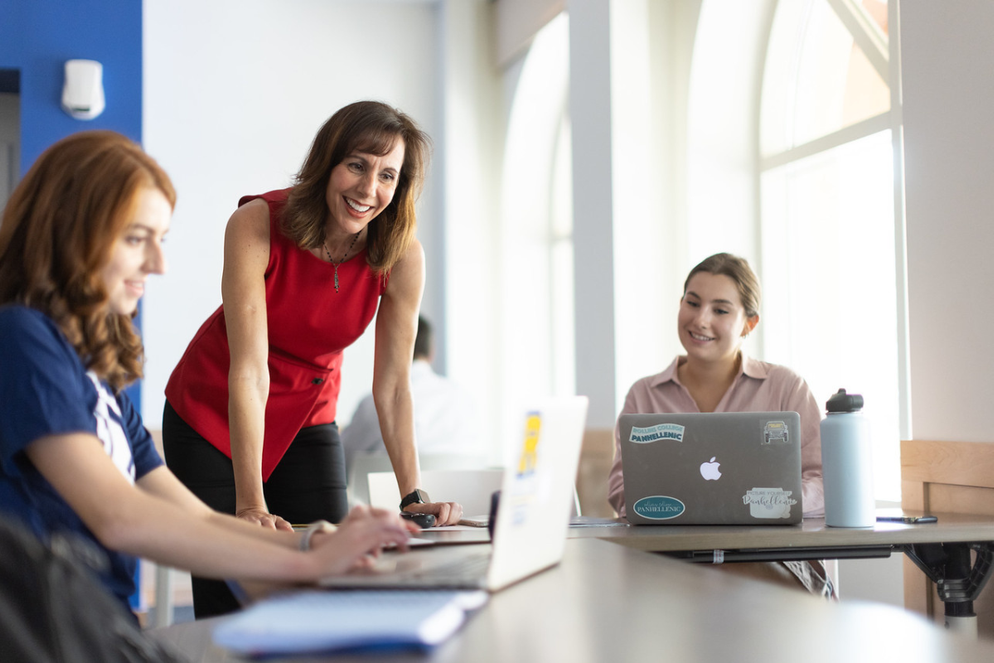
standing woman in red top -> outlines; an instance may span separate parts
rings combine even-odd
[[[290,523],[305,523],[323,519],[338,523],[347,513],[345,464],[336,419],[343,350],[359,338],[376,314],[373,394],[384,440],[396,475],[404,510],[434,514],[439,525],[457,523],[463,509],[456,503],[432,502],[420,487],[409,374],[424,279],[424,253],[415,235],[415,201],[422,187],[430,140],[409,117],[384,103],[357,102],[339,110],[320,129],[292,188],[242,198],[226,227],[221,307],[202,325],[169,379],[163,422],[164,449],[168,465],[187,486],[211,507],[269,528],[290,529]],[[233,611],[238,605],[224,583],[193,578],[194,601],[197,618]]]

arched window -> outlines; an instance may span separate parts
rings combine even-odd
[[[507,128],[501,189],[501,255],[498,281],[502,295],[502,398],[508,403],[551,394],[571,394],[575,392],[571,150],[568,105],[569,55],[568,19],[564,12],[552,20],[537,34],[526,55],[513,92]],[[517,412],[514,408],[501,408],[505,411]]]
[[[893,130],[900,125],[899,108],[895,108],[888,42],[888,8],[886,0],[778,0],[771,25],[760,97],[758,156],[760,207],[761,276],[764,288],[763,356],[766,360],[788,365],[804,376],[821,402],[840,387],[865,396],[865,414],[872,420],[877,499],[900,500],[901,377],[906,369],[901,360],[903,282],[899,277],[904,235],[895,223],[895,187],[902,184],[894,175]]]

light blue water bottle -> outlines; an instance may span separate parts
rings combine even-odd
[[[861,395],[847,393],[842,388],[826,402],[827,415],[820,424],[825,500],[825,522],[830,527],[869,528],[875,525],[875,502],[872,471],[872,448],[869,421],[862,416],[863,399]]]

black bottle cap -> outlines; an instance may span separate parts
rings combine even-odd
[[[856,412],[862,409],[864,403],[863,396],[856,394],[847,394],[845,389],[841,389],[829,399],[826,404],[827,413],[845,413]]]

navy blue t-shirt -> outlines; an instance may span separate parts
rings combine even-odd
[[[110,563],[110,571],[101,578],[109,589],[127,605],[127,599],[134,591],[135,557],[108,550],[100,544],[71,508],[30,462],[23,450],[34,441],[48,435],[84,432],[95,435],[122,474],[132,483],[163,463],[129,398],[122,393],[115,397],[107,385],[87,370],[56,324],[44,313],[22,306],[0,307],[0,508],[7,515],[22,521],[44,541],[54,532],[78,535],[91,541],[107,553]]]

